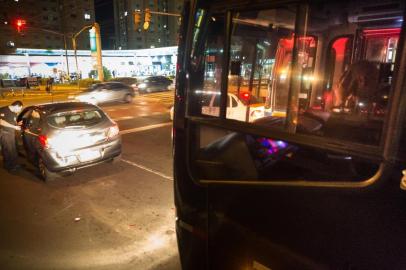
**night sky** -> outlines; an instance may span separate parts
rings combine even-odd
[[[114,39],[115,35],[114,18],[114,11],[113,0],[94,0],[96,21],[100,24],[101,29],[102,45],[102,49],[115,49],[115,44]]]

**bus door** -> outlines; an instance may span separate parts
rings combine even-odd
[[[406,186],[403,174],[406,169],[405,148],[406,98],[405,51],[402,2],[370,1],[321,1],[297,4],[269,1],[269,7],[266,1],[196,1],[195,20],[190,25],[188,59],[185,63],[186,73],[186,100],[178,98],[187,108],[184,126],[175,128],[174,143],[178,153],[175,157],[175,193],[179,218],[177,222],[180,255],[183,269],[406,269]],[[273,63],[274,68],[262,69],[262,77],[277,80],[272,84],[275,100],[273,109],[285,113],[280,115],[266,113],[255,120],[227,118],[227,97],[235,94],[236,74],[253,86],[253,74],[260,67],[251,65],[258,56],[252,40],[261,40],[263,63]],[[379,113],[370,110],[378,103],[379,83],[373,76],[380,77],[382,65],[374,62],[378,57],[383,64],[390,62],[393,67],[389,76],[383,76],[388,84],[387,103],[382,103]],[[320,96],[326,88],[326,82],[340,88],[342,99],[334,106],[320,106]],[[393,28],[401,28],[399,38],[387,37],[384,43],[374,42],[365,30]],[[219,111],[208,113],[204,108],[208,90],[218,96]],[[351,61],[338,62],[350,47],[351,39],[339,39],[343,37],[356,37],[360,32],[366,36],[365,42],[353,42]],[[307,80],[308,67],[326,76]],[[332,47],[336,51],[334,68],[327,58]],[[289,67],[284,84],[280,81],[283,69],[277,67]],[[322,51],[323,59],[313,60],[316,48]],[[289,57],[288,40],[294,38]],[[367,111],[363,109],[366,101],[372,101]],[[373,12],[374,17],[366,16],[362,12]],[[345,107],[349,102],[355,102],[354,107]],[[277,97],[283,97],[286,101],[278,103]],[[393,13],[402,14],[401,18],[394,17]]]

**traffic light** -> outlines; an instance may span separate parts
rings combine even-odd
[[[148,30],[149,26],[150,26],[151,16],[150,10],[151,9],[147,8],[145,10],[144,22],[143,26],[144,30]]]
[[[134,11],[133,15],[134,17],[134,29],[137,30],[139,26],[139,25],[141,22],[141,12],[139,11]]]
[[[20,33],[23,28],[25,27],[26,23],[26,21],[21,19],[17,19],[15,25],[16,23],[17,31]]]

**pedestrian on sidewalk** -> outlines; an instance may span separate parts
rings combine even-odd
[[[15,130],[21,130],[19,123],[17,125],[16,119],[18,114],[21,112],[23,104],[21,101],[15,101],[10,106],[0,107],[0,143],[2,151],[3,161],[3,167],[10,172],[16,172],[20,167],[17,161],[18,156],[15,139]]]
[[[49,77],[46,83],[46,89],[47,93],[51,93],[53,87],[54,79],[55,78]]]

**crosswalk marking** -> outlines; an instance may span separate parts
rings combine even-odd
[[[122,130],[120,132],[121,135],[132,133],[135,133],[145,131],[147,130],[159,128],[172,125],[172,122],[166,122],[164,123],[154,124],[147,126],[138,127],[130,129]]]
[[[150,99],[154,99],[160,102],[164,103],[168,103],[173,104],[174,100],[174,92],[172,91],[165,91],[167,92],[162,92],[152,93],[141,95],[136,98],[138,98],[142,99],[143,98]]]

